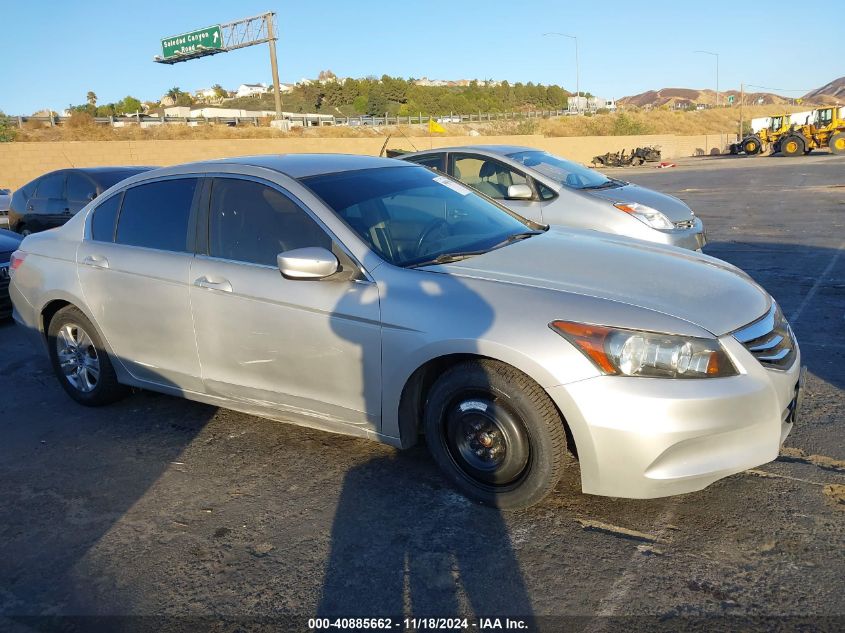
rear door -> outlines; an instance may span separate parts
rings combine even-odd
[[[77,255],[78,271],[86,301],[101,331],[115,353],[135,378],[176,390],[201,391],[202,387],[191,314],[188,282],[195,240],[195,199],[199,194],[201,179],[194,177],[172,177],[133,186],[100,202],[92,213],[87,237],[81,242]]]
[[[318,246],[333,250],[349,272],[357,268],[324,228],[296,199],[275,184],[245,178],[217,177],[211,189],[207,229],[200,233],[207,238],[206,255],[198,254],[191,272],[191,301],[204,383],[208,393],[341,423],[378,429],[381,407],[381,344],[379,294],[376,284],[348,274],[313,281],[284,279],[277,266],[276,257],[282,251]]]
[[[41,231],[59,226],[65,223],[69,217],[66,211],[65,194],[66,172],[61,171],[52,174],[48,174],[40,180],[34,194],[28,201],[26,206],[24,223],[31,232]]]
[[[411,157],[405,160],[422,165],[446,174],[445,159],[445,153],[431,153],[423,155]]]

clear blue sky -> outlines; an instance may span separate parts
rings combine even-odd
[[[792,43],[787,51],[777,47],[780,36],[768,34],[762,17],[794,14],[795,2],[680,1],[572,2],[568,0],[481,1],[469,0],[426,0],[422,2],[359,2],[328,0],[283,3],[276,0],[184,0],[104,3],[87,0],[50,0],[38,3],[2,0],[3,51],[0,55],[0,111],[23,115],[48,107],[57,110],[85,101],[86,91],[94,90],[103,104],[129,95],[155,100],[175,85],[189,92],[218,82],[229,89],[245,82],[270,82],[267,46],[258,46],[172,66],[152,63],[162,37],[271,10],[278,14],[280,76],[283,83],[316,76],[321,69],[330,69],[340,76],[388,75],[407,77],[501,79],[561,84],[572,91],[576,85],[573,41],[541,36],[544,31],[561,31],[579,36],[582,90],[614,98],[662,87],[712,88],[715,83],[714,58],[692,52],[701,48],[720,53],[720,88],[739,88],[740,82],[786,89],[813,89],[843,74],[841,39],[837,44],[833,26],[817,38],[802,28],[791,30]],[[746,25],[757,37],[741,36]]]

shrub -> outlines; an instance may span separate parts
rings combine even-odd
[[[95,125],[93,117],[89,113],[81,111],[73,111],[66,123],[69,128],[85,128]]]

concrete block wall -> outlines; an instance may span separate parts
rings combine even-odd
[[[303,138],[179,140],[109,141],[34,142],[0,143],[0,187],[18,188],[39,175],[59,168],[116,165],[169,165],[215,158],[259,154],[318,152],[332,152],[377,155],[384,142],[384,137],[360,138]],[[714,150],[724,151],[729,143],[735,142],[736,135],[724,134],[703,136],[647,135],[615,137],[545,137],[537,135],[469,137],[413,137],[409,139],[397,136],[390,139],[389,147],[410,150],[476,144],[509,144],[536,147],[587,164],[596,155],[650,145],[660,145],[664,159],[709,154]]]

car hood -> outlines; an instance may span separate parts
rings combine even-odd
[[[461,261],[432,268],[453,275],[484,279],[600,298],[658,312],[689,322],[719,337],[757,319],[769,309],[771,300],[769,294],[738,268],[715,258],[678,248],[666,247],[643,241],[585,231],[553,228],[544,234]]]
[[[614,203],[636,202],[653,208],[664,214],[672,223],[691,219],[694,215],[691,209],[682,201],[672,196],[665,194],[627,182],[624,186],[604,189],[580,190],[586,194],[607,200]]]
[[[0,229],[0,253],[12,252],[18,248],[22,240],[21,236],[10,231]]]

